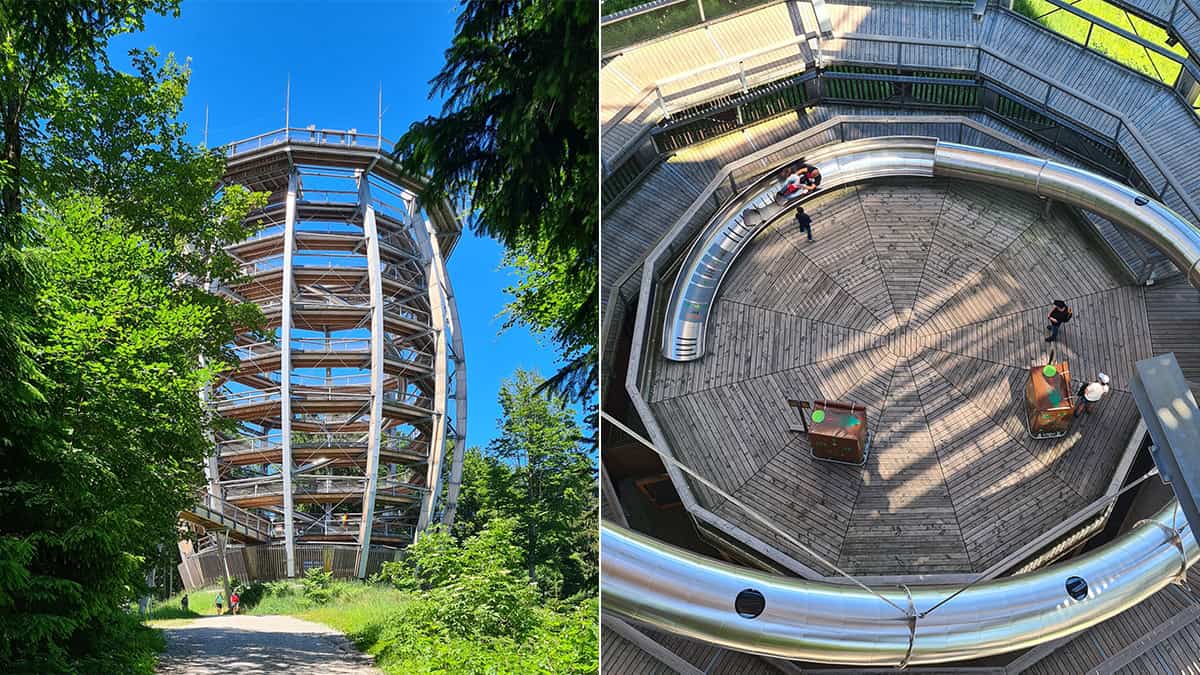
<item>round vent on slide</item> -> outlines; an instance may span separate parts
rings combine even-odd
[[[744,618],[751,619],[755,618],[761,614],[765,608],[765,598],[762,593],[754,589],[745,589],[738,593],[735,600],[735,609],[739,615]]]
[[[1072,576],[1067,579],[1066,584],[1066,590],[1069,596],[1076,600],[1081,601],[1085,599],[1088,595],[1088,584],[1083,578],[1076,576]]]

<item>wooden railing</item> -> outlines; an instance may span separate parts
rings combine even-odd
[[[1071,87],[1055,82],[985,45],[891,36],[850,33],[836,34],[815,52],[812,62],[797,62],[792,70],[795,74],[815,67],[823,78],[823,69],[834,63],[857,64],[894,68],[912,68],[936,70],[922,64],[905,62],[906,50],[933,47],[963,50],[974,54],[974,63],[971,69],[955,71],[969,73],[978,81],[994,83],[1006,93],[1027,102],[1040,112],[1060,120],[1070,120],[1070,124],[1128,154],[1124,149],[1128,144],[1148,159],[1150,166],[1139,166],[1139,176],[1154,196],[1180,210],[1195,224],[1200,224],[1200,207],[1189,193],[1180,187],[1183,183],[1150,146],[1136,126],[1121,112]],[[984,57],[990,58],[1031,78],[1044,87],[1038,100],[983,72]],[[846,46],[856,42],[895,45],[894,56],[878,61],[840,58],[839,54],[846,51]],[[605,159],[606,178],[622,171],[618,160],[639,155],[640,145],[653,144],[650,136],[653,125],[648,126],[613,156]],[[688,77],[752,58],[759,50],[752,50],[714,64],[680,74]],[[694,106],[697,100],[718,98],[726,93],[725,76],[714,80],[712,88],[703,88],[704,96],[688,96]],[[629,112],[639,106],[650,96],[662,96],[656,83],[645,88],[637,104],[628,108],[605,126],[610,130]],[[1059,113],[1067,104],[1086,111],[1103,122],[1098,124],[1079,121],[1079,114]],[[1008,18],[1028,22],[1053,39],[1063,39],[1028,19],[1010,11],[996,8]],[[1190,115],[1196,137],[1200,139],[1200,119]],[[663,120],[671,115],[664,100],[660,99]],[[1134,73],[1155,86],[1166,86],[1161,83]],[[649,168],[644,168],[637,173],[644,176]]]
[[[189,512],[202,521],[209,527],[223,527],[233,529],[262,541],[269,541],[271,534],[271,522],[247,510],[243,509],[209,493],[203,493]]]
[[[395,146],[394,142],[376,134],[361,133],[356,130],[341,130],[319,129],[314,127],[302,128],[289,127],[266,132],[252,137],[232,142],[225,146],[227,156],[231,157],[243,153],[283,143],[308,143],[318,145],[332,145],[378,149],[385,148],[389,150]]]

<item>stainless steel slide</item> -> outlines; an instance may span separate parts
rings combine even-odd
[[[738,650],[789,659],[867,666],[897,666],[977,658],[1029,647],[1088,628],[1134,605],[1180,577],[1200,556],[1200,547],[1173,499],[1162,511],[1104,547],[1085,556],[1026,575],[988,581],[973,586],[925,616],[926,611],[958,589],[954,587],[891,588],[881,591],[895,606],[861,588],[769,575],[702,557],[607,522],[602,525],[603,608],[668,631]],[[1143,236],[1162,250],[1186,275],[1191,285],[1200,287],[1200,233],[1165,206],[1128,187],[1080,169],[1032,157],[914,137],[890,137],[847,143],[810,154],[807,160],[821,169],[824,189],[883,176],[934,176],[981,181],[1056,199],[1095,212]],[[774,200],[781,183],[771,174],[750,186],[712,219],[684,259],[667,307],[663,349],[665,358],[687,362],[702,357],[707,316],[722,279],[742,249],[763,226],[791,211]],[[739,593],[745,606],[738,612]]]

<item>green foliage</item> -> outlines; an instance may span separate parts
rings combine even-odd
[[[227,257],[205,258],[244,232],[238,222],[262,198],[240,190],[218,191],[223,159],[186,144],[176,119],[188,74],[168,57],[161,67],[152,52],[133,54],[134,75],[117,72],[104,59],[93,61],[109,35],[139,28],[144,10],[175,11],[173,2],[0,2],[1,115],[5,156],[0,162],[4,220],[0,241],[0,415],[0,601],[0,663],[19,672],[151,672],[155,638],[122,608],[143,591],[146,562],[159,559],[159,544],[174,545],[177,511],[189,503],[202,480],[199,468],[209,422],[195,392],[228,360],[223,348],[241,325],[255,326],[261,315],[229,304],[188,281],[223,278],[232,272]],[[211,366],[197,367],[203,355]]]
[[[0,182],[0,245],[20,242],[25,223],[21,219],[22,207],[24,149],[30,142],[38,140],[39,126],[36,121],[44,119],[45,105],[55,89],[81,75],[108,66],[104,50],[109,38],[122,33],[138,31],[144,27],[143,17],[148,12],[178,15],[179,0],[42,0],[35,2],[20,0],[0,0],[0,59],[4,60],[0,73],[0,130],[4,150],[0,162],[3,178]]]
[[[258,605],[267,594],[268,590],[267,584],[260,581],[253,582],[237,589],[242,612],[247,611]]]
[[[514,519],[494,518],[477,534],[457,545],[444,531],[434,534],[438,541],[397,563],[384,563],[382,576],[402,588],[426,587],[398,611],[390,614],[368,647],[379,656],[380,664],[391,673],[475,673],[520,672],[541,673],[596,672],[598,653],[596,630],[598,618],[595,600],[588,600],[564,616],[544,607],[540,595],[526,578],[522,551],[515,544],[517,523]],[[448,573],[429,574],[431,569],[450,569]]]
[[[500,402],[503,413],[499,437],[491,443],[486,453],[470,448],[464,459],[464,485],[455,528],[460,537],[480,531],[492,518],[511,518],[517,523],[516,534],[528,577],[549,597],[563,597],[582,592],[594,594],[598,578],[597,537],[598,527],[594,460],[582,443],[572,412],[561,399],[538,394],[540,382],[535,374],[520,370],[501,387]]]
[[[315,605],[325,604],[334,597],[334,590],[332,586],[332,573],[322,569],[312,568],[307,571],[302,581],[303,597],[309,602]]]
[[[1051,30],[1099,52],[1132,69],[1170,85],[1174,85],[1182,67],[1172,60],[1147,49],[1120,35],[1099,26],[1089,29],[1091,22],[1061,9],[1044,0],[1015,0],[1013,10],[1037,21]],[[1184,57],[1189,56],[1182,44],[1166,45],[1168,35],[1164,29],[1104,0],[1076,0],[1073,5],[1084,11],[1140,36],[1150,42]]]
[[[464,197],[471,203],[473,229],[501,241],[520,270],[531,274],[516,290],[516,299],[509,308],[513,322],[552,332],[569,365],[549,383],[576,400],[590,402],[594,393],[599,249],[597,123],[598,69],[596,5],[568,0],[465,0],[445,65],[432,82],[433,93],[447,97],[441,116],[414,123],[395,148],[409,170],[428,173],[430,180],[425,201]]]

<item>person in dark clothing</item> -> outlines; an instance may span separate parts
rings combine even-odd
[[[795,219],[798,225],[800,232],[807,234],[807,238],[810,242],[815,241],[812,234],[811,218],[805,212],[803,207],[799,207],[796,212]]]
[[[822,177],[818,168],[811,165],[805,164],[801,174],[801,179],[804,186],[805,193],[810,193],[816,190],[820,185]]]
[[[181,606],[182,610],[186,612],[189,608],[188,602],[188,597],[185,593],[181,599]]]
[[[1050,332],[1050,336],[1045,339],[1046,342],[1052,342],[1056,341],[1059,331],[1062,325],[1070,321],[1073,315],[1073,311],[1068,307],[1065,301],[1061,300],[1055,300],[1048,316],[1048,324],[1047,328]]]

